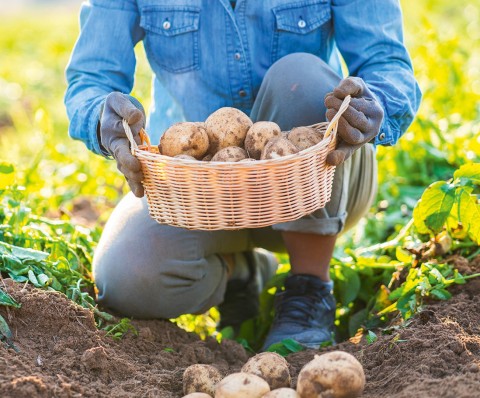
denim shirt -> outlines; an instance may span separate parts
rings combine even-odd
[[[158,142],[160,136],[169,125],[182,120],[202,121],[216,109],[226,106],[236,107],[249,114],[263,78],[268,68],[279,58],[294,52],[313,53],[328,63],[340,74],[339,51],[347,65],[350,75],[362,77],[384,108],[385,119],[374,144],[393,145],[410,125],[420,102],[421,94],[413,75],[411,61],[403,42],[402,17],[398,0],[237,0],[234,10],[228,0],[90,0],[82,5],[80,17],[81,32],[72,54],[66,73],[68,84],[65,101],[71,123],[69,131],[72,138],[82,140],[90,150],[107,156],[97,137],[97,126],[102,105],[107,95],[114,91],[130,93],[133,87],[136,61],[133,47],[142,40],[153,73],[152,102],[147,127],[153,142]]]

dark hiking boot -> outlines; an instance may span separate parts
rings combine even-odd
[[[324,342],[333,342],[333,338],[335,314],[335,300],[332,293],[333,287],[333,282],[325,282],[314,276],[298,274],[300,275],[290,275],[285,282],[285,290],[277,292],[275,299],[275,316],[269,333],[264,343],[263,350],[268,349],[272,344],[280,342],[285,339],[292,339],[309,348],[318,348]]]

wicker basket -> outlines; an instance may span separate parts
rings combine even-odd
[[[207,162],[179,159],[160,155],[156,146],[137,145],[127,124],[124,120],[124,127],[131,144],[132,154],[138,158],[141,164],[145,178],[143,182],[148,202],[150,215],[159,223],[191,229],[202,230],[229,230],[264,227],[278,223],[296,220],[324,206],[330,199],[335,167],[325,164],[326,155],[335,148],[338,119],[348,106],[351,97],[346,97],[339,111],[330,123],[322,123],[310,126],[325,133],[325,138],[319,143],[296,154],[275,159],[250,162]]]

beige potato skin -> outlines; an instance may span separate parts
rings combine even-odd
[[[188,160],[198,160],[196,159],[192,156],[184,154],[182,154],[174,156],[174,158]]]
[[[270,389],[267,382],[261,378],[255,375],[246,373],[234,373],[224,378],[219,384],[218,382],[215,392],[215,398],[239,398],[243,397],[256,398],[260,398],[271,390]]]
[[[261,121],[253,124],[248,131],[244,141],[245,149],[251,158],[258,160],[260,159],[262,151],[269,139],[276,137],[281,135],[281,131],[280,127],[276,123],[268,121]]]
[[[180,122],[182,123],[177,123],[168,128],[162,136],[158,147],[161,154],[164,155],[173,157],[182,154],[191,156],[197,159],[201,159],[207,152],[209,145],[208,136],[205,128],[201,124],[192,122]]]
[[[298,398],[298,394],[297,393],[294,389],[290,388],[281,388],[270,391],[261,398]]]
[[[365,384],[365,377],[362,365],[357,360],[354,356],[342,351],[333,351],[320,356],[316,355],[314,359],[305,365],[300,372],[297,381],[297,392],[300,398],[354,398],[358,397],[362,394]]]
[[[183,390],[184,394],[190,394],[195,392],[208,394],[213,397],[215,388],[222,378],[222,375],[218,369],[211,365],[199,364],[195,364],[188,367],[183,374]]]
[[[324,135],[323,133],[319,132],[312,128],[308,127],[297,127],[292,129],[288,135],[288,140],[294,144],[300,151],[308,148],[317,144],[323,139]]]
[[[196,392],[195,393],[191,393],[187,395],[186,395],[182,398],[212,398],[212,396],[208,394],[204,393],[200,393]]]
[[[248,360],[246,364],[242,367],[241,371],[245,373],[250,373],[258,376],[264,379],[269,385],[272,391],[273,390],[283,387],[291,387],[291,377],[290,375],[287,361],[280,354],[269,352],[264,352],[259,354],[258,354]]]
[[[297,153],[299,152],[298,148],[291,142],[287,139],[282,137],[277,137],[269,140],[262,151],[261,160],[271,159],[275,159],[281,157]]]
[[[238,109],[227,107],[219,109],[210,115],[205,122],[206,129],[208,136],[210,146],[208,150],[209,153],[214,154],[224,148],[231,146],[237,146],[242,147],[247,133],[253,123],[247,115]]]
[[[223,149],[218,152],[212,157],[211,162],[238,162],[244,160],[248,158],[247,152],[243,148],[237,147],[231,146],[233,147],[228,147]]]

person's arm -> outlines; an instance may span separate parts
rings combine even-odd
[[[101,145],[99,124],[102,111],[106,97],[113,92],[130,93],[133,87],[136,62],[134,51],[134,47],[143,37],[143,31],[139,26],[139,16],[135,0],[90,0],[82,5],[80,16],[81,31],[66,71],[68,86],[65,97],[65,103],[70,121],[69,133],[72,138],[82,140],[89,149],[98,154],[106,156],[113,155]],[[129,96],[130,101],[138,108],[143,110],[140,103],[134,98]]]
[[[402,15],[398,0],[332,0],[334,31],[336,43],[348,67],[350,75],[363,79],[366,85],[383,108],[384,118],[380,130],[375,139],[375,144],[388,145],[394,145],[412,122],[421,100],[421,93],[414,77],[410,58],[403,41]]]

